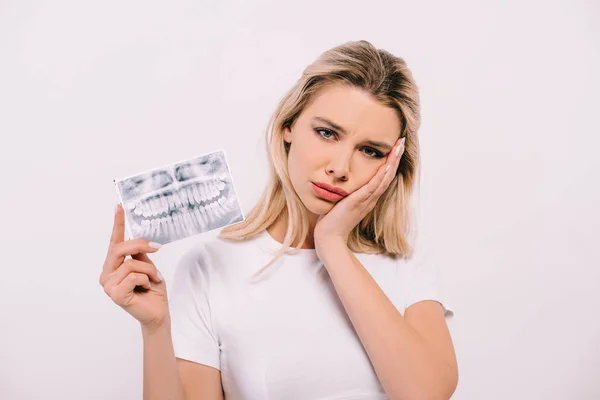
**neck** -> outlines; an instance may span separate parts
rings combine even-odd
[[[287,229],[288,225],[287,209],[284,209],[283,211],[277,219],[267,230],[270,235],[277,241],[280,243],[283,243]],[[309,232],[306,241],[298,248],[305,249],[314,249],[314,229],[319,215],[307,211],[309,219]]]

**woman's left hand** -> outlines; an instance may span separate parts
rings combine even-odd
[[[314,235],[315,247],[318,251],[320,244],[336,241],[347,245],[348,236],[352,230],[375,206],[379,198],[385,191],[388,187],[393,179],[404,151],[404,144],[402,140],[398,140],[397,144],[388,155],[386,159],[386,163],[381,166],[373,177],[364,185],[335,204],[334,206],[328,213],[320,215],[315,226]],[[390,167],[386,174],[385,170],[388,166]],[[396,150],[398,150],[398,156],[396,156]]]

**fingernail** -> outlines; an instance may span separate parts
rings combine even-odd
[[[164,279],[161,273],[159,273],[161,272],[157,270],[157,274],[159,278],[160,281],[162,282]]]
[[[400,144],[398,148],[396,150],[396,154],[395,152],[396,157],[398,157],[400,152],[400,150],[404,148],[405,138],[402,138],[400,142]]]
[[[114,209],[115,215],[117,213],[118,209],[118,204],[116,204]]]
[[[390,169],[390,165],[387,165],[384,172],[386,172]]]
[[[159,243],[153,242],[149,242],[148,244],[150,247],[158,249],[162,247],[163,246]]]

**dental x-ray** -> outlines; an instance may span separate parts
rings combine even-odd
[[[168,243],[236,223],[245,220],[237,195],[231,173],[223,150],[220,149],[211,153],[188,159],[131,176],[114,180],[120,200],[125,212],[126,230],[130,239],[144,239],[162,244]]]

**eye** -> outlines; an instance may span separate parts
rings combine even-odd
[[[328,129],[322,128],[315,128],[314,131],[322,138],[327,140],[332,138],[332,137],[336,136],[336,133]],[[368,148],[363,148],[368,152],[365,152],[366,155],[371,158],[378,159],[385,157],[384,156],[381,152],[375,149],[366,147]],[[326,135],[330,135],[331,136],[326,136]]]
[[[319,128],[315,128],[315,132],[317,132],[317,134],[325,139],[328,139],[335,135],[335,133],[334,132],[327,129]],[[324,133],[329,134],[333,136],[329,136],[325,137],[321,132],[326,132]]]
[[[370,157],[378,159],[383,158],[384,156],[382,153],[374,149],[370,148],[365,148],[366,151],[369,151],[373,153],[364,153],[366,154]]]

